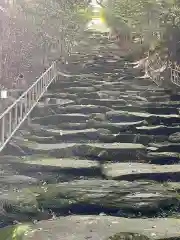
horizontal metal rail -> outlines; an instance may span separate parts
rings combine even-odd
[[[46,91],[48,87],[56,78],[58,74],[57,68],[57,64],[55,61],[37,80],[34,84],[33,84],[10,106],[0,115],[0,150],[1,152],[8,142],[26,119],[30,113],[36,105],[39,100],[43,95]]]

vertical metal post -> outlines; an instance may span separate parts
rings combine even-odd
[[[5,117],[4,115],[2,119],[1,120],[1,124],[2,122],[1,127],[1,144],[3,144],[5,139]]]
[[[11,135],[12,131],[12,112],[10,110],[9,115],[9,120],[8,118],[9,124],[9,132],[8,130],[9,133],[9,137]]]
[[[34,100],[32,104],[34,104],[35,100],[36,102],[37,95],[37,91],[38,87],[37,89],[37,84],[33,87],[34,89]]]
[[[39,81],[38,84],[38,98],[40,96],[41,92],[41,81]]]
[[[40,96],[41,94],[43,89],[42,84],[42,77],[40,80],[39,86],[40,84]]]
[[[43,83],[44,75],[41,79],[41,93],[43,91],[44,87]]]
[[[56,75],[57,77],[57,65],[55,61],[54,63],[54,72],[55,82],[57,80]]]
[[[35,98],[34,95],[35,94],[34,91],[35,93],[34,86],[31,90],[31,97],[32,95],[31,104],[32,106],[32,102],[33,103]]]
[[[36,87],[36,102],[39,96],[39,81],[36,85],[37,89]]]
[[[56,81],[57,69],[56,68],[56,64],[54,61],[53,68],[54,77],[53,75],[54,81],[55,83]]]
[[[20,106],[20,115],[19,118],[21,122],[23,115],[23,108],[22,101],[21,99]]]
[[[14,127],[15,129],[18,123],[18,107],[16,103],[15,108],[15,122]]]
[[[51,79],[51,68],[48,73],[47,85],[49,82],[50,77]]]
[[[171,77],[170,75],[171,79],[172,84],[174,82],[173,75],[173,71],[171,67],[170,69],[170,73]]]
[[[43,78],[44,86],[44,90],[46,85],[47,74],[45,75],[44,76],[44,80]]]
[[[39,95],[39,81],[36,85],[36,102]]]
[[[47,74],[46,74],[43,79],[44,88],[45,90],[46,84]]]
[[[28,109],[28,103],[27,98],[28,100],[27,95],[27,93],[24,98],[24,112],[26,113]]]
[[[38,94],[37,99],[40,95],[41,88],[40,84],[40,80],[37,85],[38,87]]]
[[[31,90],[30,90],[27,95],[27,103],[28,111],[31,107],[31,94],[32,94]]]
[[[38,85],[37,83],[34,87],[35,91],[34,97],[35,95],[35,101],[36,101],[38,93]],[[34,103],[34,102],[33,101],[33,103]]]

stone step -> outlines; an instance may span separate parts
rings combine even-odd
[[[76,99],[77,104],[90,105],[92,104],[93,105],[105,106],[111,108],[112,106],[113,105],[126,104],[126,101],[123,99],[109,99],[107,98],[103,99],[87,98],[81,98],[77,100]]]
[[[19,139],[20,140],[16,140],[16,144],[27,154],[47,154],[52,157],[61,158],[68,157],[68,158],[73,156],[89,158],[93,160],[111,161],[115,161],[117,162],[124,158],[128,160],[134,159],[132,160],[139,159],[141,155],[145,160],[146,156],[146,150],[145,146],[141,144],[129,143],[73,143],[68,143],[46,144],[40,144],[36,142],[30,142]]]
[[[54,96],[58,96],[56,95],[62,96],[63,99],[63,95],[66,99],[65,95],[66,97],[67,95],[68,99],[73,100],[78,100],[82,98],[89,99],[89,98],[92,99],[100,99],[101,97],[101,95],[100,95],[98,90],[95,89],[95,90],[91,92],[91,91],[89,92],[83,91],[75,93],[69,93],[65,92],[64,94],[63,90],[61,93],[61,90],[57,89],[56,88],[56,92],[54,90],[54,93],[56,93]],[[65,90],[68,91],[68,89]],[[90,102],[89,104],[91,104]]]
[[[120,86],[120,84],[116,86],[116,85],[111,84],[113,83],[106,84],[101,83],[94,85],[95,90],[98,91],[119,91],[120,93],[125,91],[127,89],[123,86]]]
[[[96,88],[92,86],[88,87],[83,87],[78,86],[74,87],[71,87],[62,89],[58,88],[60,89],[56,89],[60,92],[65,92],[63,91],[73,94],[84,93],[84,92],[88,93],[91,92],[95,92],[96,90]]]
[[[163,89],[159,89],[156,87],[152,86],[152,81],[147,79],[142,79],[144,80],[137,78],[130,78],[128,79],[125,80],[127,81],[123,81],[123,84],[129,86],[136,86],[136,87],[140,86],[139,90],[140,89],[143,88],[144,90],[145,86],[147,90],[147,86],[152,92],[152,90],[154,91],[158,90],[156,91],[163,91]],[[124,72],[128,75],[127,71]],[[133,74],[133,72],[130,73]]]
[[[66,122],[71,123],[84,123],[89,119],[89,115],[74,113],[70,114],[71,113],[67,114],[56,114],[43,117],[36,117],[32,119],[32,123],[46,125],[60,125],[58,124]]]
[[[126,134],[120,133],[122,134],[118,134],[116,133],[120,131],[122,132],[126,131],[133,130],[133,127],[140,125],[144,125],[144,121],[130,122],[113,122],[115,123],[105,121],[103,120],[104,115],[102,115],[102,119],[98,114],[93,116],[91,116],[98,120],[90,120],[86,122],[87,130],[83,128],[85,132],[84,133],[86,136],[86,130],[88,133],[92,131],[91,128],[94,127],[94,131],[99,131],[98,128],[101,128],[104,132],[103,128],[106,128],[105,132],[108,132],[108,135],[104,136],[99,136],[101,141],[118,141],[122,142],[124,137],[124,142],[133,142],[135,141],[137,142],[146,141],[143,143],[148,144],[149,142],[156,141],[165,141],[169,138],[164,135],[160,136],[147,135],[143,136],[134,134]],[[63,130],[64,132],[66,127],[72,131],[67,131],[69,138],[71,138],[70,136],[75,137],[76,134],[79,134],[77,128],[76,130],[76,127],[78,123],[74,123],[74,128],[73,130],[73,125],[69,124],[69,128],[68,127],[68,122],[67,124],[63,123],[61,126],[59,123],[60,127],[61,128],[54,127],[51,129],[49,126],[48,128],[42,125],[43,126],[38,126],[35,124],[31,124],[30,130],[33,135],[35,135],[47,137],[60,135],[58,136],[63,139],[64,135]],[[86,126],[82,123],[79,123],[79,125]],[[113,135],[111,131],[115,132]],[[82,132],[83,131],[79,129],[80,132]],[[68,109],[71,109],[71,105],[70,108]],[[81,135],[83,137],[81,133],[80,133]]]
[[[108,90],[110,91],[98,91],[98,93],[100,97],[100,98],[109,99],[115,99],[120,100],[118,99],[123,99],[128,102],[129,101],[134,101],[135,103],[136,99],[138,101],[147,101],[147,99],[143,97],[136,95],[132,94],[128,94],[124,92],[124,88],[123,87],[123,91],[118,90],[118,95],[114,94],[111,94],[112,91]],[[117,88],[116,89],[117,91]]]
[[[145,91],[145,92],[148,91],[152,92],[156,92],[158,91],[158,87],[156,86],[152,86],[151,88],[152,82],[153,81],[146,82],[146,84],[142,85],[142,81],[143,81],[141,78],[140,80],[135,82],[133,80],[131,84],[128,83],[129,87],[134,90],[141,90],[142,92]],[[162,91],[161,88],[159,91],[163,92]]]
[[[50,91],[56,90],[57,88],[59,89],[63,89],[74,88],[74,87],[76,88],[77,86],[82,87],[90,87],[94,85],[95,84],[97,84],[101,82],[98,80],[90,80],[86,79],[85,81],[77,80],[72,80],[72,77],[71,80],[63,81],[60,80],[55,83],[51,86],[49,88]]]
[[[88,142],[95,141],[93,142],[104,141],[102,140],[107,141],[111,139],[115,138],[108,129],[91,129],[75,130],[71,130],[51,129],[47,129],[42,127],[41,129],[37,129],[31,130],[31,131],[29,135],[24,135],[24,138],[26,138],[30,141],[35,141],[38,143],[49,143],[68,142],[77,142],[81,143],[84,142]]]
[[[73,214],[81,213],[85,214],[89,211],[95,212],[100,214],[102,211],[115,214],[119,216],[141,216],[139,215],[148,216],[153,216],[164,211],[165,214],[170,215],[173,208],[178,208],[180,200],[176,193],[176,190],[171,190],[161,184],[142,181],[129,182],[125,181],[102,180],[98,179],[94,180],[88,179],[90,180],[80,180],[54,184],[47,184],[43,187],[30,187],[28,192],[31,192],[41,208],[46,209],[58,210],[62,214],[64,209],[66,211],[70,210]]]
[[[61,239],[67,240],[71,240],[98,239],[117,240],[115,239],[134,240],[149,240],[153,239],[158,240],[162,239],[166,240],[171,239],[178,239],[180,235],[178,230],[179,224],[179,219],[173,218],[169,218],[165,219],[161,218],[152,218],[146,219],[142,218],[134,219],[119,217],[100,215],[101,216],[85,215],[77,215],[71,216],[57,218],[53,220],[49,220],[41,221],[34,225],[28,225],[22,224],[22,228],[26,230],[26,233],[20,232],[24,240],[37,240],[35,239],[44,240],[52,239],[55,240]],[[8,232],[12,232],[12,227],[18,234],[21,229],[19,225],[14,226],[16,227],[12,226],[0,230],[0,234],[4,235],[4,231]],[[76,230],[74,233],[74,228]],[[46,234],[48,231],[48,235]]]
[[[167,118],[174,119],[174,121],[178,121],[180,119],[180,115],[176,114],[152,114],[145,112],[140,112],[124,111],[109,111],[111,112],[106,112],[106,116],[109,118],[119,118],[117,117],[121,118],[123,116],[138,117],[140,119],[144,119],[152,117],[160,118],[164,119],[162,118],[169,119]]]
[[[174,133],[180,131],[180,127],[179,125],[172,127],[171,126],[159,125],[155,126],[152,125],[148,126],[144,126],[136,127],[136,130],[133,129],[134,134],[135,133],[142,134],[159,135],[169,135]]]
[[[114,105],[111,107],[115,110],[120,111],[137,112],[142,112],[151,114],[160,115],[167,115],[169,114],[178,115],[179,113],[178,109],[173,107],[155,107],[149,106],[151,107],[141,106],[131,105],[133,104],[125,106],[123,105]]]
[[[64,107],[59,107],[58,110],[59,111],[63,113],[77,113],[84,114],[101,113],[105,113],[111,110],[110,108],[102,106],[96,105],[75,105],[71,104],[73,105],[68,105]]]
[[[100,78],[94,79],[88,79],[84,78],[86,79],[81,80],[67,81],[63,82],[59,81],[52,85],[51,88],[48,89],[51,91],[56,91],[57,89],[62,90],[64,89],[65,92],[68,91],[69,87],[71,89],[76,89],[78,87],[83,88],[87,89],[85,88],[90,88],[90,90],[92,86],[95,87],[97,85],[101,85],[99,84],[106,85],[107,85],[104,80]],[[118,83],[115,83],[111,82],[111,85],[115,85]]]
[[[35,141],[39,143],[55,143],[64,141],[67,142],[73,142],[78,140],[79,142],[94,141],[108,143],[119,142],[134,143],[138,143],[142,144],[147,145],[154,141],[156,142],[160,142],[167,141],[168,137],[165,135],[140,135],[128,133],[128,134],[121,132],[123,133],[113,134],[111,130],[106,129],[109,127],[112,131],[112,125],[111,127],[106,125],[107,128],[100,128],[99,129],[97,125],[95,125],[97,128],[78,129],[66,130],[55,128],[47,128],[46,126],[42,126],[42,125],[38,127],[37,125],[31,124],[31,127],[29,128],[29,132],[23,135],[26,138],[30,141]],[[126,129],[124,128],[118,128],[118,126],[114,129],[118,130],[116,129],[123,131]],[[119,123],[119,127],[123,123]]]
[[[120,134],[115,134],[115,136],[114,141],[119,142],[136,143],[140,143],[146,145],[147,145],[152,142],[161,142],[166,141],[168,140],[168,136],[164,135],[155,135],[143,134],[139,134],[123,133],[118,133]]]
[[[180,105],[180,101],[171,101],[165,100],[167,101],[159,101],[155,102],[149,101],[148,102],[143,104],[142,102],[138,102],[139,105],[143,105],[149,107],[153,106],[152,107],[158,106],[156,107],[171,107],[176,108],[178,109]]]
[[[153,95],[148,97],[148,100],[151,102],[161,102],[165,101],[165,103],[168,99],[169,101],[170,96],[169,95],[165,95],[165,94],[161,96],[155,96]]]
[[[154,143],[150,143],[149,146],[155,148],[156,150],[154,151],[159,152],[178,152],[179,154],[180,150],[180,143],[172,143],[167,141],[167,142]]]
[[[27,135],[24,134],[23,137],[24,135],[24,140],[27,141],[34,141],[38,143],[48,144],[49,143],[56,143],[56,138],[52,136],[39,136],[38,131],[37,134],[34,130],[34,132],[32,130],[32,133]],[[34,133],[34,135],[32,134]]]
[[[75,123],[71,122],[67,122],[61,123],[57,125],[49,125],[35,124],[31,122],[32,123],[29,123],[28,127],[31,132],[31,133],[36,134],[36,130],[38,134],[40,131],[41,133],[41,129],[43,131],[45,129],[50,129],[71,130],[82,130],[91,128],[92,127],[88,125],[87,122],[79,122],[81,123],[73,122]]]
[[[178,164],[166,165],[159,165],[144,163],[140,163],[131,162],[127,163],[110,163],[103,165],[103,170],[102,170],[104,174],[108,179],[123,180],[131,181],[140,180],[150,180],[163,182],[166,181],[180,181],[180,165]]]
[[[163,165],[179,163],[180,161],[180,154],[177,152],[157,152],[150,151],[147,155],[149,159],[149,163],[159,164]]]
[[[10,186],[19,187],[28,187],[31,185],[33,186],[45,182],[50,184],[65,181],[70,181],[79,179],[92,178],[102,179],[101,169],[98,162],[93,160],[89,160],[85,158],[80,159],[72,157],[73,158],[53,158],[46,155],[34,155],[30,156],[25,156],[21,158],[19,157],[13,157],[9,156],[9,160],[7,157],[6,161],[19,175],[7,175],[0,177],[0,186],[2,190],[2,185],[12,187]],[[25,176],[20,175],[23,173]]]
[[[118,121],[114,122],[107,121],[103,119],[99,119],[98,115],[97,118],[94,115],[94,119],[88,121],[87,123],[87,127],[92,128],[105,128],[109,130],[113,133],[115,134],[121,132],[127,132],[135,130],[137,126],[143,126],[147,124],[143,121],[133,121],[133,118],[131,122],[130,120],[129,122],[124,120],[123,122]]]
[[[170,98],[171,101],[180,101],[180,94],[173,94],[175,95],[171,95]]]
[[[45,93],[41,99],[41,102],[46,101],[47,97],[49,99],[49,103],[55,103],[57,98],[59,102],[59,99],[66,100],[71,100],[71,101],[77,98],[77,95],[75,94],[71,94],[67,92],[61,93],[57,92],[59,93],[48,91],[49,92]]]
[[[32,124],[38,124],[50,126],[57,126],[61,129],[70,129],[74,130],[88,128],[106,128],[114,132],[112,133],[117,133],[117,131],[138,131],[137,127],[139,126],[143,126],[147,125],[146,121],[142,120],[135,119],[131,117],[126,117],[121,120],[123,121],[118,121],[116,119],[112,121],[107,121],[105,115],[103,114],[97,114],[95,113],[91,115],[80,114],[71,113],[73,114],[57,114],[51,115],[44,117],[36,117],[31,120]]]
[[[99,113],[103,113],[111,110],[113,109],[103,106],[96,105],[88,104],[90,105],[76,104],[71,103],[63,106],[56,104],[54,104],[53,109],[55,111],[60,111],[62,113],[80,113],[84,114]],[[48,104],[50,105],[46,105],[46,107],[52,107],[52,104]]]
[[[3,191],[6,192],[13,187],[17,188],[28,187],[30,186],[39,184],[41,182],[35,177],[30,176],[32,177],[26,175],[22,175],[18,173],[19,174],[15,173],[17,174],[8,174],[1,175],[0,180],[0,182],[1,194]]]
[[[172,125],[174,122],[177,126],[177,124],[180,124],[180,115],[176,114],[151,114],[147,112],[140,112],[122,111],[109,111],[111,112],[106,112],[107,119],[113,122],[113,121],[117,122],[118,121],[131,121],[132,118],[132,121],[145,120],[150,124],[156,125],[163,124],[168,125]]]

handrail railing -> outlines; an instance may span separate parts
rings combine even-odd
[[[21,125],[25,120],[36,105],[39,100],[43,95],[47,89],[50,84],[55,80],[58,74],[57,68],[57,64],[55,61],[29,88],[10,106],[0,115],[0,152],[5,147],[8,142],[19,128]]]
[[[177,86],[180,87],[180,66],[176,64],[174,65],[176,66],[170,67],[169,66],[170,70],[170,74],[171,82]]]

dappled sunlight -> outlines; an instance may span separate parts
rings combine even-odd
[[[103,13],[104,11],[102,7],[98,4],[97,4],[96,0],[90,3],[92,10],[92,18],[88,23],[86,27],[86,30],[88,31],[103,32],[101,33],[109,32],[110,30],[104,18]]]
[[[103,32],[101,33],[109,32],[110,30],[104,20],[100,18],[93,18],[87,25],[86,30],[92,31]]]

